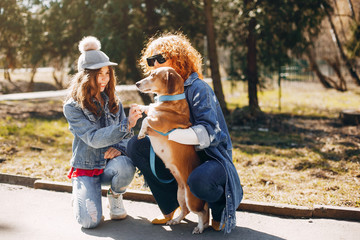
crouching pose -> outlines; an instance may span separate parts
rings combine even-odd
[[[145,73],[150,75],[152,80],[162,67],[171,67],[180,75],[183,80],[184,91],[186,100],[189,106],[191,127],[184,129],[176,129],[167,136],[168,140],[189,145],[194,145],[201,164],[194,169],[187,179],[187,185],[194,196],[208,203],[212,217],[211,226],[217,231],[223,230],[228,234],[236,225],[236,210],[242,199],[243,193],[238,174],[232,160],[232,144],[226,123],[218,101],[213,91],[207,83],[202,80],[201,67],[201,56],[191,45],[188,39],[183,34],[165,34],[151,38],[142,52],[140,63]],[[173,222],[174,213],[179,205],[177,198],[178,186],[177,181],[171,181],[173,176],[158,156],[155,157],[155,176],[151,168],[149,157],[150,141],[148,137],[140,139],[133,137],[128,144],[127,152],[132,159],[136,167],[140,169],[154,196],[163,214],[152,220],[152,224],[169,224]],[[147,88],[141,88],[145,92]]]
[[[122,219],[128,216],[123,205],[122,195],[134,177],[135,168],[130,158],[125,155],[127,141],[133,134],[132,128],[141,116],[141,111],[137,105],[131,106],[128,119],[125,115],[123,107],[115,93],[116,82],[114,72],[111,66],[117,64],[109,61],[107,55],[100,50],[100,42],[94,37],[86,37],[79,43],[79,49],[82,53],[78,60],[78,72],[72,80],[68,96],[63,108],[64,114],[69,124],[69,128],[74,136],[72,151],[71,167],[68,177],[72,179],[73,197],[73,206],[74,214],[79,224],[85,228],[94,228],[103,220],[101,198],[101,185],[110,185],[107,195],[111,219]]]

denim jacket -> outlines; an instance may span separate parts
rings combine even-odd
[[[218,101],[213,91],[209,85],[198,77],[198,73],[194,73],[184,82],[186,98],[188,102],[190,110],[190,120],[193,125],[192,128],[195,132],[199,140],[200,145],[196,147],[198,151],[203,149],[208,156],[220,162],[226,172],[227,178],[225,189],[226,205],[222,214],[220,226],[222,226],[225,222],[225,233],[229,233],[236,225],[236,210],[242,200],[243,192],[239,177],[236,169],[232,161],[232,145],[227,126]]]
[[[80,108],[80,104],[71,98],[64,104],[63,109],[64,114],[69,124],[69,128],[74,136],[72,148],[73,153],[70,163],[72,167],[83,169],[103,169],[106,165],[106,159],[104,159],[104,154],[110,146],[120,150],[124,154],[128,139],[133,135],[133,131],[128,129],[128,118],[126,118],[122,104],[120,102],[118,112],[114,114],[110,112],[108,106],[109,98],[103,91],[101,94],[104,100],[104,107],[101,115],[97,116],[88,110]],[[97,101],[93,101],[100,107],[101,107]]]

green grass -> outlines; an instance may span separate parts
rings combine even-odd
[[[68,164],[71,157],[71,150],[72,136],[68,128],[67,122],[63,119],[51,120],[30,118],[25,121],[21,121],[8,117],[0,121],[1,128],[0,133],[0,142],[2,143],[0,149],[1,158],[6,160],[5,164],[0,164],[0,172],[25,175],[29,175],[35,177],[45,178],[51,180],[62,181],[66,180],[64,174],[69,168]]]
[[[317,83],[305,83],[294,82],[283,84],[280,101],[281,107],[281,111],[279,108],[279,91],[277,87],[272,85],[267,87],[266,89],[260,89],[258,93],[259,104],[262,110],[267,113],[285,113],[293,115],[320,117],[338,117],[340,111],[344,109],[356,109],[360,110],[359,102],[360,98],[360,89],[352,87],[350,91],[344,92],[339,92],[333,89],[327,90],[325,89]],[[246,83],[242,82],[236,82],[232,84],[229,82],[224,82],[224,90],[228,107],[231,109],[238,107],[243,107],[248,105],[247,89]]]

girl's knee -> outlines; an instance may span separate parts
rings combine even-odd
[[[101,218],[99,219],[93,220],[95,219],[93,219],[89,216],[85,217],[87,218],[77,218],[77,222],[84,228],[88,229],[95,228],[100,224],[101,220]]]
[[[125,178],[132,178],[135,172],[136,168],[134,165],[133,161],[128,157],[126,156],[120,156],[116,158],[111,161],[115,161],[109,166],[113,171],[117,172],[118,177],[119,176],[123,176]]]
[[[123,193],[126,189],[133,179],[135,172],[136,169],[132,162],[130,158],[125,156],[121,156],[114,159],[110,161],[116,161],[117,161],[116,165],[115,162],[114,163],[111,167],[111,169],[106,169],[107,175],[109,171],[113,172],[111,179],[111,187],[114,192],[119,193]]]
[[[89,199],[86,199],[85,204],[81,209],[80,205],[76,210],[75,208],[75,216],[78,223],[84,228],[93,228],[97,227],[100,223],[102,218],[102,214],[101,210],[99,210],[95,203]]]

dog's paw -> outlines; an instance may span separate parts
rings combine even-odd
[[[147,112],[149,108],[149,106],[142,105],[138,105],[141,111],[147,113]]]
[[[180,223],[180,221],[173,219],[171,220],[170,220],[165,224],[168,225],[175,225]]]
[[[192,233],[193,234],[201,234],[203,232],[204,228],[200,228],[198,225],[197,227],[195,227]]]
[[[145,133],[139,133],[137,138],[140,139],[146,138],[144,137],[146,136]]]

